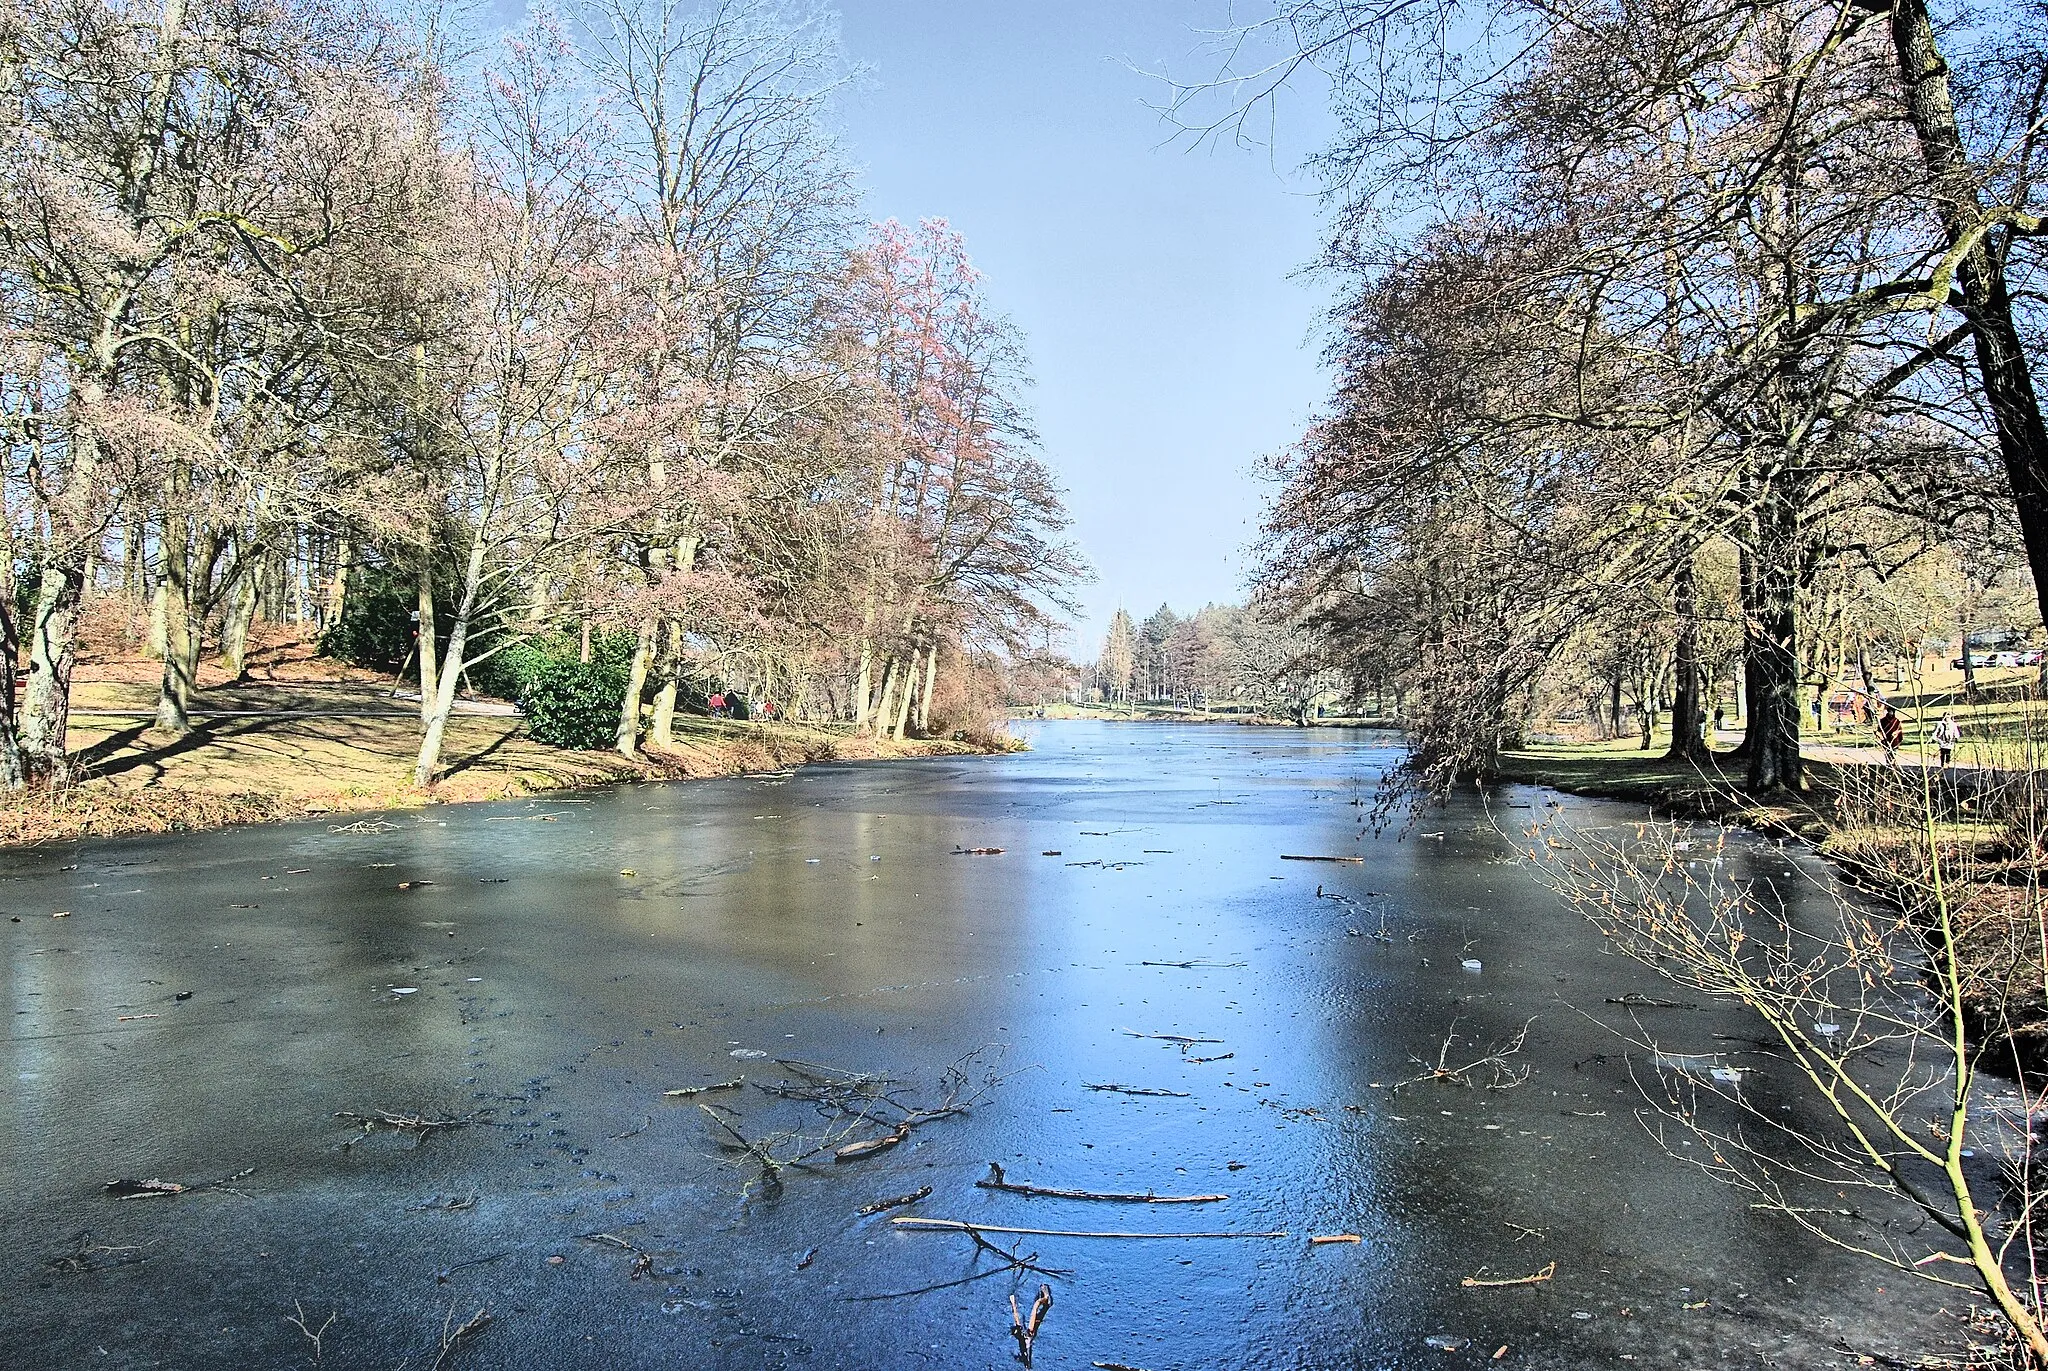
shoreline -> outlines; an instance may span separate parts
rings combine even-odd
[[[23,792],[0,811],[0,851],[68,841],[202,832],[246,825],[418,809],[435,805],[496,801],[621,783],[729,778],[827,762],[900,760],[940,756],[995,756],[1018,750],[945,739],[878,740],[822,725],[678,719],[678,747],[664,751],[645,746],[638,760],[607,751],[572,751],[535,745],[518,734],[519,718],[491,719],[482,747],[466,747],[442,778],[427,788],[414,787],[404,775],[410,764],[400,752],[358,748],[350,739],[329,737],[320,740],[356,753],[354,775],[320,767],[317,757],[279,768],[274,757],[251,763],[236,755],[206,759],[205,750],[225,751],[228,742],[207,737],[215,728],[195,727],[196,746],[180,740],[154,750],[192,759],[192,766],[159,763],[154,778],[132,782],[135,766],[92,776],[68,790]],[[271,739],[281,732],[317,735],[324,720],[268,716]],[[102,741],[78,750],[89,768],[97,752],[116,761],[146,738],[138,736],[109,753]],[[166,778],[186,771],[198,773],[195,784]]]
[[[1372,717],[1322,717],[1303,724],[1283,716],[1266,714],[1179,712],[1157,708],[1147,708],[1134,713],[1097,706],[1058,705],[1047,708],[1059,711],[1040,714],[1014,714],[1009,716],[1012,723],[1084,721],[1130,723],[1203,724],[1297,728],[1352,728],[1397,730],[1402,726],[1398,720]]]
[[[1922,940],[1938,936],[1930,899],[1930,854],[1925,836],[1914,828],[1828,816],[1823,806],[1845,788],[1845,767],[1809,759],[1810,793],[1772,803],[1751,800],[1692,764],[1626,756],[1586,757],[1523,752],[1505,757],[1497,782],[1538,786],[1573,795],[1647,805],[1653,820],[1697,821],[1736,827],[1805,844],[1844,887],[1896,910]],[[1937,844],[1958,953],[1967,970],[1966,1013],[1971,1037],[1987,1048],[1987,1061],[2015,1057],[2031,1072],[2048,1065],[2048,992],[2018,993],[2011,987],[2048,985],[2039,957],[2037,936],[2013,938],[2013,930],[2039,921],[2024,899],[2014,902],[2007,840],[1995,824],[1953,822]]]
[[[1526,751],[1504,753],[1494,783],[1535,785],[1578,796],[1642,803],[1667,817],[1737,825],[1776,836],[1799,838],[1819,850],[1834,831],[1810,796],[1764,801],[1743,795],[1733,772],[1709,773],[1690,761],[1665,761],[1660,753],[1577,756]],[[1821,790],[1831,790],[1840,783],[1838,766],[1808,759],[1805,768]]]

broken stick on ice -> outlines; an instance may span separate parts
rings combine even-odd
[[[1554,1260],[1541,1270],[1531,1275],[1521,1277],[1496,1279],[1467,1276],[1460,1281],[1461,1286],[1467,1288],[1500,1288],[1538,1284],[1550,1281],[1555,1275],[1557,1264]]]
[[[1033,1343],[1053,1303],[1053,1297],[1049,1285],[1041,1284],[1027,1317],[1021,1312],[1014,1294],[1009,1297],[1012,1316],[1012,1335],[1019,1344],[1018,1358],[1028,1369],[1032,1364]]]
[[[670,1098],[688,1098],[707,1093],[738,1088],[744,1083],[746,1077],[742,1076],[731,1080],[699,1086],[674,1089],[664,1091],[664,1096]]]

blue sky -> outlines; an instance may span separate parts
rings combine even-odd
[[[1324,128],[1310,101],[1294,100],[1282,111],[1280,151],[1167,146],[1170,130],[1149,107],[1166,89],[1139,71],[1199,72],[1213,65],[1198,27],[1225,22],[1224,4],[1190,0],[840,0],[846,56],[871,72],[842,107],[847,150],[862,167],[873,219],[944,217],[963,233],[993,303],[1026,331],[1037,382],[1033,402],[1049,463],[1068,488],[1076,538],[1099,576],[1084,592],[1072,652],[1090,659],[1118,602],[1141,618],[1164,600],[1182,612],[1243,595],[1244,549],[1255,533],[1261,497],[1256,458],[1288,444],[1325,391],[1312,330],[1324,297],[1315,283],[1289,277],[1317,251],[1318,210],[1310,185],[1293,169]]]

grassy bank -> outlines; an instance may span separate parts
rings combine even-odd
[[[116,660],[85,664],[75,694],[71,746],[86,781],[69,791],[16,796],[0,813],[0,845],[68,838],[173,832],[293,817],[413,808],[436,803],[499,799],[619,781],[727,776],[827,761],[975,754],[988,748],[942,740],[879,741],[838,727],[678,717],[673,749],[647,750],[642,758],[549,748],[525,738],[520,720],[502,701],[468,700],[446,730],[443,778],[425,790],[410,784],[420,735],[416,701],[393,697],[390,680],[323,661],[285,646],[258,662],[250,680],[204,680],[193,701],[193,730],[182,738],[157,735],[149,726],[155,691],[145,664]]]
[[[1633,739],[1586,743],[1536,744],[1502,756],[1501,780],[1547,786],[1567,793],[1640,802],[1665,815],[1735,823],[1822,843],[1830,831],[1826,810],[1839,780],[1840,767],[1810,758],[1806,764],[1811,786],[1808,794],[1760,800],[1741,793],[1742,762],[1725,751],[1716,751],[1703,764],[1665,759],[1668,741],[1660,738],[1646,751]]]

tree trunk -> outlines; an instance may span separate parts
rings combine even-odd
[[[1972,329],[1981,388],[1994,419],[2000,454],[2013,492],[2039,607],[2048,622],[2048,430],[2014,318],[2004,271],[2004,242],[1985,225],[1982,203],[1956,119],[1946,62],[1937,43],[1926,0],[1898,0],[1890,7],[1890,26],[1908,111],[1931,182],[1934,209],[1952,252],[1968,244],[1956,265],[1955,278],[1964,302],[1963,312]]]
[[[233,592],[227,601],[227,619],[221,623],[221,666],[230,680],[244,680],[250,673],[250,623],[256,619],[256,586],[245,576],[238,576]]]
[[[624,695],[622,699],[615,743],[616,750],[627,758],[637,757],[643,700],[658,624],[652,617],[642,620],[639,626]]]
[[[17,791],[27,783],[19,737],[19,720],[16,697],[19,645],[19,627],[16,609],[16,589],[12,540],[8,530],[0,529],[0,791]]]
[[[899,743],[903,740],[914,697],[919,683],[914,648],[913,654],[905,669],[901,696],[890,735]]]
[[[853,690],[854,721],[856,732],[866,731],[872,683],[873,649],[871,639],[865,632],[861,640],[858,670]]]
[[[683,636],[681,626],[670,620],[665,626],[663,646],[658,659],[660,684],[655,697],[649,742],[653,745],[665,749],[673,748],[673,720],[679,689],[682,660]]]
[[[1705,712],[1701,690],[1702,672],[1699,660],[1695,570],[1693,555],[1689,550],[1676,569],[1673,584],[1673,601],[1675,624],[1674,664],[1675,692],[1671,714],[1672,737],[1666,759],[1698,761],[1711,751],[1704,739]]]
[[[328,587],[325,627],[332,628],[339,624],[345,612],[348,586],[354,562],[354,544],[345,531],[336,534],[334,571]]]
[[[151,591],[145,642],[145,647],[149,655],[161,658],[166,647],[166,611],[167,591],[163,578],[159,575]]]
[[[20,741],[30,780],[61,786],[72,779],[67,748],[71,677],[75,663],[78,614],[94,544],[103,529],[95,507],[101,495],[98,437],[85,417],[98,413],[113,378],[128,311],[142,283],[125,272],[93,301],[99,320],[73,375],[66,437],[71,460],[61,495],[48,506],[49,541],[31,636],[29,673]],[[123,206],[129,227],[140,235],[152,213],[148,182],[170,141],[164,137],[166,114],[175,82],[175,57],[185,14],[185,0],[166,0],[156,28],[155,59],[127,172]]]
[[[871,715],[875,736],[879,738],[885,732],[893,701],[898,674],[896,657],[892,654],[885,661],[879,696]]]
[[[436,778],[448,720],[451,716],[459,677],[465,665],[466,641],[479,592],[502,469],[495,460],[487,471],[486,483],[442,671],[439,672],[431,710],[424,716],[426,724],[416,765],[414,785],[425,788]],[[432,631],[430,623],[422,641],[431,641]],[[423,703],[428,699],[423,689]]]
[[[447,669],[439,674],[416,766],[414,785],[422,787],[429,785],[436,777],[447,724],[452,712],[462,654],[466,649],[466,638],[469,627],[471,596],[466,593],[452,628],[447,653]],[[475,558],[480,561],[480,544]]]
[[[173,586],[166,605],[167,636],[154,728],[157,732],[180,736],[190,732],[189,709],[195,682],[201,637],[192,622],[188,599]]]
[[[162,668],[154,728],[158,732],[181,736],[190,731],[188,711],[197,659],[196,638],[192,621],[192,554],[189,519],[176,508],[189,487],[176,472],[170,479],[172,508],[164,518],[160,546],[164,618]]]
[[[70,682],[75,661],[77,616],[82,594],[82,568],[53,559],[45,562],[31,633],[30,655],[19,741],[29,781],[58,787],[69,783],[71,776],[67,747]]]
[[[148,571],[144,550],[147,522],[139,516],[128,521],[123,540],[123,589],[132,599],[138,602],[147,591]]]
[[[222,665],[231,681],[239,682],[246,678],[248,637],[257,607],[258,599],[252,566],[245,565],[235,580],[223,626],[221,653]]]
[[[417,619],[416,639],[420,686],[420,716],[423,724],[430,724],[440,673],[437,667],[437,654],[435,612],[431,572],[431,549],[428,550],[419,571],[416,607]]]
[[[1749,583],[1753,599],[1745,608],[1745,661],[1749,715],[1745,741],[1748,746],[1746,787],[1755,794],[1802,787],[1803,771],[1799,747],[1800,709],[1796,622],[1796,514],[1783,494],[1768,494],[1758,510],[1758,549]]]
[[[917,727],[920,734],[929,735],[932,700],[935,687],[938,644],[935,638],[927,650],[923,690],[917,720]]]
[[[1974,704],[1978,699],[1978,687],[1969,639],[1971,617],[1966,611],[1960,622],[1962,672],[1963,670],[1965,700]]]

